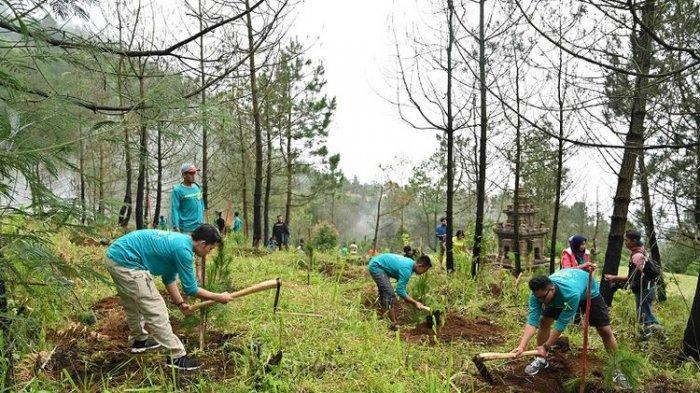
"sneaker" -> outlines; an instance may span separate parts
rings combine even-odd
[[[627,378],[622,372],[618,371],[613,375],[613,383],[615,383],[620,389],[625,390],[632,390],[632,387],[629,382]]]
[[[147,338],[149,339],[138,341],[134,341],[131,347],[131,353],[141,353],[150,350],[155,349],[160,347],[161,345],[151,338]]]
[[[174,359],[170,356],[166,361],[166,365],[179,370],[185,370],[189,371],[198,369],[201,367],[201,363],[193,357],[189,357],[185,355],[178,358]]]
[[[525,373],[532,376],[536,375],[539,371],[548,367],[549,367],[549,363],[547,359],[542,357],[537,356],[525,369]]]

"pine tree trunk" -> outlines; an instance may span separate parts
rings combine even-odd
[[[254,189],[253,212],[253,247],[260,247],[262,231],[261,219],[263,162],[262,133],[260,122],[260,118],[258,98],[258,91],[256,81],[255,53],[251,14],[246,14],[248,38],[248,44],[250,53],[249,60],[252,109],[255,139],[255,172]],[[250,10],[249,0],[245,0],[246,10]]]
[[[119,225],[125,228],[127,227],[130,220],[132,207],[132,195],[131,191],[132,185],[132,168],[129,135],[128,127],[124,126],[124,137],[125,165],[125,192],[122,206],[119,213]],[[119,106],[123,106],[123,77],[122,72],[123,62],[123,58],[120,57],[117,67],[117,85]]]
[[[3,387],[8,390],[13,384],[14,363],[12,351],[12,344],[13,340],[11,336],[9,313],[6,288],[4,279],[0,276],[0,342],[2,342],[2,351],[3,357],[7,360],[7,364],[3,371],[4,373]]]
[[[205,109],[206,105],[206,89],[202,87],[205,85],[204,52],[204,34],[200,38],[200,81],[202,89],[200,96],[200,111],[202,126],[202,169],[201,173],[202,179],[202,195],[205,213],[209,207],[208,202],[208,132],[208,127]],[[199,26],[201,32],[204,28],[203,19],[202,3],[201,0],[199,2]]]
[[[452,240],[453,224],[453,207],[454,185],[454,163],[453,152],[454,136],[452,106],[452,52],[454,41],[454,33],[452,23],[454,12],[453,0],[448,0],[448,41],[446,49],[447,59],[447,125],[446,129],[447,143],[447,183],[446,208],[447,224],[445,240],[446,254],[446,269],[448,273],[454,271],[454,260]]]
[[[291,104],[288,106],[290,107],[288,115],[288,123],[285,137],[286,137],[287,160],[286,161],[286,192],[285,215],[285,221],[289,226],[292,203],[292,190],[293,168],[293,164],[294,156],[292,150],[292,143]],[[288,96],[291,101],[291,92],[289,92]]]
[[[519,214],[520,202],[519,197],[521,162],[521,129],[520,106],[519,84],[520,70],[517,60],[517,50],[514,48],[514,59],[516,74],[515,86],[516,98],[516,145],[514,192],[513,205],[514,209],[513,222],[513,226],[514,230],[513,237],[514,265],[514,269],[513,273],[517,278],[522,270],[521,262],[520,243],[520,227]]]
[[[381,216],[381,204],[383,196],[384,190],[383,191],[383,186],[380,186],[380,192],[378,201],[377,206],[377,210],[375,224],[373,240],[372,245],[373,243],[373,250],[377,250],[378,235],[380,218]]]
[[[555,270],[555,263],[557,251],[556,247],[561,199],[561,193],[563,173],[563,165],[564,143],[563,139],[564,135],[564,120],[563,115],[564,99],[562,89],[562,78],[563,66],[562,51],[560,48],[559,53],[559,60],[557,72],[557,97],[559,110],[558,115],[559,139],[558,139],[557,162],[556,189],[552,222],[552,230],[550,244],[549,274],[553,274]]]
[[[643,151],[639,155],[638,159],[639,171],[639,179],[643,204],[643,211],[645,231],[647,239],[647,247],[650,251],[652,260],[659,264],[660,267],[663,267],[660,251],[657,239],[653,217],[653,209],[650,196],[648,182],[648,175],[645,163]],[[666,301],[666,287],[663,274],[659,276],[657,296],[660,301]]]
[[[153,217],[153,228],[159,228],[160,215],[162,199],[162,181],[163,167],[162,144],[162,126],[158,124],[157,133],[157,158],[156,156],[157,163],[156,186],[155,205]]]
[[[481,260],[486,194],[485,189],[487,153],[487,123],[486,96],[487,92],[485,79],[486,75],[485,36],[485,19],[484,10],[486,0],[479,0],[479,72],[480,94],[480,127],[479,150],[479,165],[477,187],[477,201],[475,223],[475,227],[471,273],[472,278],[476,277]]]
[[[237,114],[238,118],[240,141],[240,150],[242,174],[241,179],[242,181],[241,188],[243,223],[244,236],[247,241],[249,234],[249,218],[248,213],[249,209],[248,204],[248,193],[247,182],[248,172],[247,168],[246,141],[243,129],[243,120],[239,111]]]
[[[270,200],[272,171],[272,152],[273,148],[272,143],[272,133],[270,125],[269,112],[269,100],[266,101],[266,126],[267,130],[266,134],[267,148],[267,153],[266,172],[264,198],[264,210],[263,214],[264,230],[264,234],[263,239],[269,239],[269,228],[270,218],[269,220]]]
[[[648,96],[648,78],[636,75],[632,101],[629,130],[625,140],[625,148],[618,177],[618,182],[614,200],[613,213],[611,217],[610,229],[605,257],[603,273],[617,275],[620,261],[624,235],[636,162],[644,142],[644,121],[646,114],[646,107]],[[653,54],[651,37],[642,29],[638,34],[633,32],[632,45],[633,56],[638,67],[638,72],[648,75]],[[653,29],[656,10],[655,5],[655,0],[645,0],[642,7],[642,20],[649,29]],[[607,280],[602,280],[601,285],[601,292],[608,306],[612,303],[614,292]]]
[[[104,148],[103,143],[99,142],[99,158],[98,181],[98,206],[97,210],[100,216],[104,215],[105,211],[104,204],[104,152]]]
[[[86,221],[86,194],[85,173],[84,175],[85,167],[85,160],[84,155],[85,155],[83,138],[82,125],[79,125],[79,137],[80,141],[79,146],[79,166],[80,188],[81,214],[81,224],[85,225]]]
[[[139,110],[139,136],[140,140],[139,145],[139,160],[136,198],[135,211],[136,229],[145,229],[144,216],[145,179],[146,162],[147,156],[147,129],[143,112]],[[139,97],[142,103],[145,97],[143,72],[138,78],[139,82]]]
[[[696,361],[700,361],[700,273],[699,271],[694,299],[682,342],[682,348],[683,354],[694,359]]]

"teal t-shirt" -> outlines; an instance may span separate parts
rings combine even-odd
[[[194,254],[191,236],[184,234],[151,229],[144,229],[131,232],[115,240],[107,250],[106,256],[122,267],[138,270],[148,270],[153,276],[161,276],[164,284],[168,285],[172,283],[179,277],[184,291],[189,297],[195,295],[199,291],[194,270]]]
[[[397,280],[396,292],[398,296],[404,298],[408,297],[407,288],[408,283],[414,271],[414,261],[411,259],[400,255],[389,253],[383,253],[372,258],[368,264],[370,272],[377,273],[383,272],[388,276]]]
[[[182,183],[174,186],[171,197],[171,220],[173,228],[178,228],[182,232],[191,232],[204,223],[204,214],[203,195],[201,189],[197,184],[192,184],[189,188]]]
[[[586,294],[589,272],[579,269],[563,269],[549,276],[557,291],[548,307],[560,308],[563,310],[560,314],[554,326],[557,331],[563,331],[573,319],[580,304],[581,300],[586,298]],[[543,305],[531,292],[529,298],[529,314],[527,324],[538,328]],[[599,287],[599,283],[593,279],[591,290],[591,299],[600,296]]]
[[[238,232],[241,231],[242,225],[242,221],[239,217],[235,217],[234,219],[233,226],[233,230],[234,232]]]

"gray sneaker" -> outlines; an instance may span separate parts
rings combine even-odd
[[[621,390],[625,390],[627,391],[632,390],[632,387],[629,382],[627,378],[622,372],[618,371],[616,371],[613,377],[613,383],[615,383]]]
[[[548,367],[549,363],[547,359],[542,357],[537,356],[525,369],[524,372],[529,375],[533,376],[537,374],[539,371]]]

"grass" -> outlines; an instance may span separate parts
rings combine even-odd
[[[57,380],[42,375],[29,385],[28,391],[173,391],[240,392],[264,391],[277,392],[429,392],[482,391],[488,387],[479,379],[470,358],[478,352],[509,351],[517,344],[526,315],[527,279],[523,277],[515,290],[515,279],[507,272],[483,270],[478,281],[469,280],[468,261],[458,260],[458,271],[449,278],[443,272],[429,271],[422,280],[413,279],[409,291],[425,292],[423,300],[458,313],[466,318],[488,318],[506,330],[505,344],[489,348],[464,339],[425,345],[407,342],[388,330],[388,322],[363,306],[365,299],[376,296],[376,288],[369,276],[359,275],[365,267],[355,265],[339,266],[331,277],[320,272],[322,264],[337,263],[335,257],[315,254],[315,269],[309,274],[301,260],[307,259],[294,252],[280,252],[261,257],[235,257],[231,265],[232,286],[240,288],[279,276],[283,282],[278,314],[272,312],[274,291],[263,292],[212,307],[209,318],[213,330],[238,334],[226,344],[229,359],[235,369],[235,377],[219,382],[215,376],[199,373],[184,381],[162,367],[160,356],[136,358],[141,367],[140,372],[131,372],[117,385],[104,375],[93,375],[85,380],[77,380],[66,373]],[[634,301],[630,293],[619,291],[612,312],[613,325],[621,346],[629,348],[642,357],[645,378],[670,381],[688,391],[700,388],[697,366],[674,364],[668,354],[679,348],[688,312],[677,292],[669,291],[669,300],[656,307],[670,337],[667,344],[653,342],[641,349],[634,341]],[[87,305],[116,292],[107,284],[94,280],[81,283],[75,294]],[[103,249],[65,246],[64,253],[97,262]],[[687,296],[692,295],[695,281],[690,277],[677,275],[682,292]],[[284,351],[281,364],[264,372],[266,358],[280,350]],[[573,327],[566,332],[574,348],[581,346],[581,328]],[[590,340],[593,353],[602,351],[602,342],[594,332]],[[171,310],[171,318],[182,323],[183,317],[177,310]],[[358,278],[345,279],[344,275],[351,271],[358,272]],[[38,342],[37,347],[51,349],[52,343]],[[294,315],[289,313],[314,313],[322,317]],[[493,286],[502,289],[501,295],[493,295]],[[500,312],[483,312],[493,306]],[[193,350],[197,343],[190,343],[187,350]],[[54,321],[55,329],[62,321]]]

